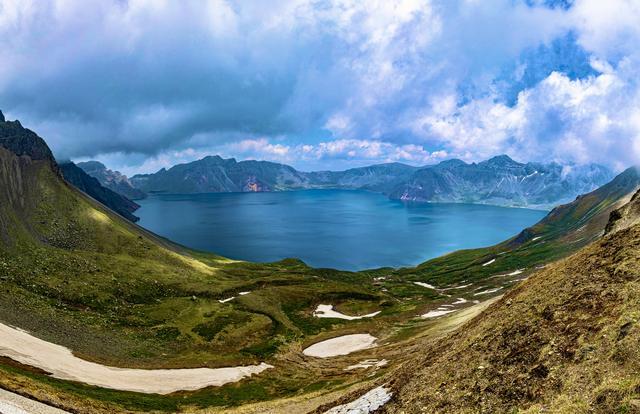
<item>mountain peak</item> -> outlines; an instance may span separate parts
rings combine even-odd
[[[512,159],[512,158],[505,154],[495,156],[491,158],[486,161],[485,160],[486,164],[500,166],[519,165],[521,164],[517,162]]]
[[[5,118],[3,113],[0,109],[0,122],[5,122]]]
[[[436,165],[437,167],[444,168],[453,168],[455,167],[467,165],[465,162],[459,159],[451,159],[443,161],[442,161]]]
[[[19,156],[28,156],[33,160],[49,160],[55,166],[55,160],[51,151],[45,141],[32,131],[23,127],[18,120],[10,122],[5,121],[0,123],[0,145],[10,151]],[[2,118],[4,121],[4,114]]]
[[[76,165],[86,171],[87,169],[94,170],[106,170],[107,168],[104,164],[98,161],[92,160],[89,161],[76,163]]]

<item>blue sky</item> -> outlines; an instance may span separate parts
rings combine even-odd
[[[338,169],[393,160],[421,166],[454,157],[474,162],[504,152],[521,161],[597,162],[619,169],[638,162],[640,149],[640,1],[634,0],[458,0],[318,0],[106,1],[93,3],[90,9],[83,0],[45,1],[0,0],[0,107],[10,119],[18,118],[45,138],[59,159],[98,159],[126,173],[148,172],[211,154],[285,162],[303,170]]]

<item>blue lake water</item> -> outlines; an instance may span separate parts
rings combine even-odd
[[[408,204],[389,200],[386,196],[364,191],[330,190],[307,190],[303,191],[264,193],[236,193],[181,195],[153,195],[138,203],[142,206],[135,214],[140,217],[140,225],[158,234],[191,248],[212,252],[230,258],[261,262],[274,261],[290,257],[300,258],[311,266],[353,270],[390,266],[395,267],[416,265],[428,259],[459,249],[487,246],[505,240],[541,219],[547,212],[536,210],[465,204]]]

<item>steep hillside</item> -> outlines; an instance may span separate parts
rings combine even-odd
[[[468,164],[458,160],[449,160],[434,166],[423,168],[417,171],[404,183],[395,188],[390,194],[391,198],[410,201],[429,202],[463,202],[546,208],[568,201],[579,195],[593,190],[611,180],[612,173],[604,167],[595,164],[584,166],[564,166],[554,163],[547,164],[537,163],[518,163],[504,154],[479,163]]]
[[[128,220],[135,222],[140,219],[133,214],[140,206],[124,196],[101,185],[97,179],[90,176],[72,162],[67,162],[59,165],[60,169],[65,180],[77,188],[101,203],[110,208]]]
[[[89,175],[97,179],[101,185],[113,191],[126,197],[131,200],[145,199],[146,195],[143,191],[135,188],[127,177],[118,171],[107,169],[105,165],[97,161],[88,161],[75,164]]]
[[[384,406],[383,412],[473,413],[478,412],[507,413],[519,412],[610,413],[638,412],[640,408],[640,374],[638,310],[640,305],[640,226],[634,225],[608,235],[575,254],[536,273],[451,336],[437,343],[432,343],[397,375],[391,384],[394,395],[391,402]]]

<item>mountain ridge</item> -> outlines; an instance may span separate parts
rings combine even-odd
[[[444,202],[490,204],[504,206],[549,209],[556,205],[568,202],[580,194],[589,192],[611,180],[615,176],[608,168],[597,164],[573,165],[567,164],[530,162],[520,163],[503,154],[478,163],[467,163],[458,159],[446,160],[434,165],[416,167],[400,163],[387,163],[349,169],[341,171],[299,171],[288,165],[266,161],[226,159],[216,155],[158,170],[156,173],[135,175],[126,180],[134,187],[144,192],[188,193],[281,191],[322,188],[367,190],[382,193],[390,198],[406,202]]]

